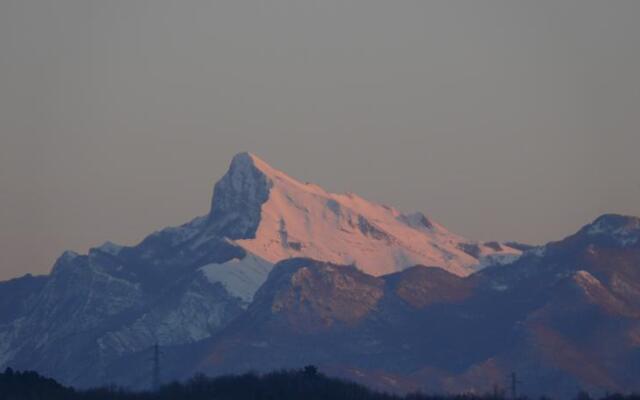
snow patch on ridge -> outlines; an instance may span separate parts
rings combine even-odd
[[[99,250],[107,254],[114,255],[112,256],[117,256],[123,248],[123,246],[118,245],[110,241],[108,241],[103,244],[97,248]]]
[[[236,258],[221,264],[209,264],[200,268],[209,281],[213,283],[220,282],[232,296],[241,298],[247,304],[251,302],[255,293],[262,284],[266,281],[267,277],[273,266],[274,265],[259,257],[248,253],[244,258],[240,259]]]
[[[514,262],[522,255],[518,253],[506,253],[497,253],[485,255],[481,256],[479,260],[479,269],[485,267],[492,265],[505,265],[510,264]]]

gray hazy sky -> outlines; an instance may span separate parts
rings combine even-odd
[[[207,213],[213,183],[222,175],[235,152],[250,150],[289,174],[336,191],[350,191],[406,211],[422,210],[454,231],[472,238],[542,242],[559,239],[605,211],[640,215],[640,1],[515,1],[274,0],[270,1],[1,0],[0,5],[0,279],[32,272],[45,273],[64,249],[84,251],[107,240],[133,245],[151,231]]]

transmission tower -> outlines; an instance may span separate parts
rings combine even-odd
[[[518,380],[515,372],[512,372],[511,377],[511,398],[513,399],[517,399],[517,385],[521,384],[522,382]]]
[[[159,389],[160,385],[160,359],[161,351],[157,342],[153,347],[152,365],[151,388],[155,390]]]

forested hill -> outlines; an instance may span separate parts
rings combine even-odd
[[[503,400],[507,398],[501,393],[478,395],[471,394],[451,395],[434,395],[412,394],[403,397],[399,396],[375,392],[361,385],[343,380],[328,377],[318,372],[314,367],[310,366],[300,370],[281,371],[262,375],[250,374],[212,378],[199,375],[184,383],[174,383],[163,386],[156,391],[134,392],[116,388],[102,388],[80,391],[62,385],[52,379],[44,377],[33,371],[15,372],[9,368],[0,374],[0,400],[182,400],[371,400]],[[625,396],[616,394],[605,397],[599,400],[640,400],[640,395],[631,395]],[[591,400],[587,393],[579,393],[574,400]],[[518,400],[529,400],[524,397]]]

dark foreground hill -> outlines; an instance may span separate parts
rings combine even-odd
[[[406,395],[402,397],[373,391],[361,385],[336,378],[330,378],[317,372],[315,367],[309,366],[299,370],[282,371],[261,375],[250,373],[242,375],[208,378],[202,375],[195,377],[184,383],[174,383],[166,385],[155,391],[137,392],[114,388],[102,388],[80,391],[62,385],[52,379],[44,377],[32,371],[18,372],[8,369],[0,375],[0,400],[177,400],[276,400],[400,400],[501,400],[506,399],[503,392],[480,395],[469,394],[449,395],[427,395],[418,393]],[[640,396],[613,394],[599,400],[639,400]],[[576,400],[592,400],[586,392],[577,393]],[[525,396],[518,400],[528,400]]]

